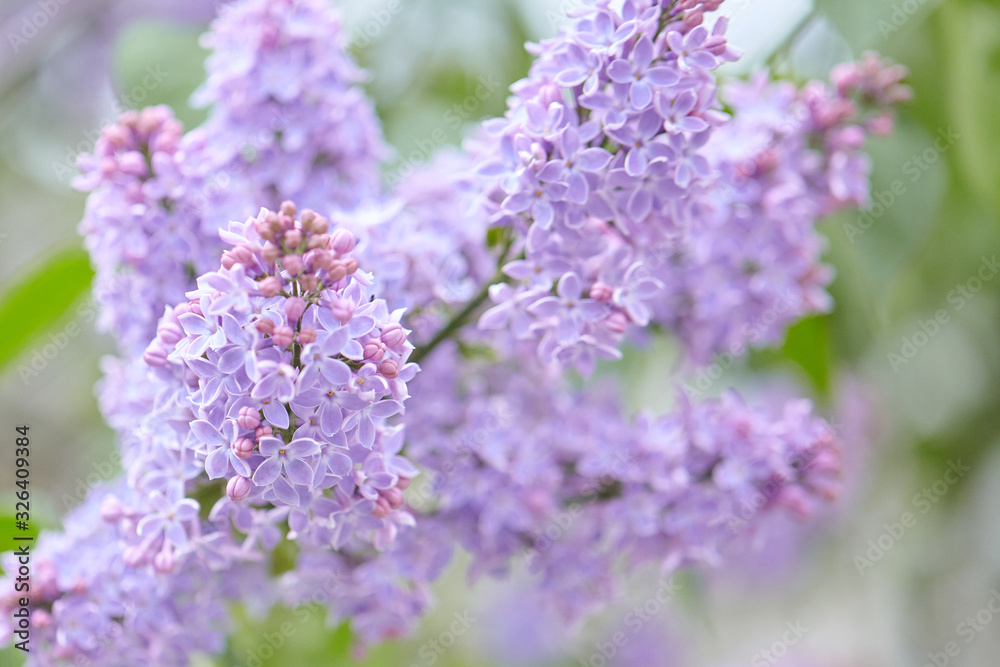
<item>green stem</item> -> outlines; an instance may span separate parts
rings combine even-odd
[[[494,276],[483,284],[479,291],[461,310],[454,314],[445,326],[426,344],[416,348],[407,361],[418,363],[434,350],[440,344],[449,338],[469,321],[471,317],[488,299],[490,286],[499,282],[506,281],[506,276],[502,272],[502,266],[506,261],[513,239],[509,239],[505,244],[497,263],[497,270]]]

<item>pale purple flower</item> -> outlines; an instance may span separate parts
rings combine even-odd
[[[608,77],[616,83],[628,86],[630,104],[635,110],[642,111],[650,106],[657,87],[667,87],[677,83],[679,78],[672,68],[664,65],[651,66],[654,56],[654,46],[648,36],[643,36],[636,43],[628,59],[620,58],[611,62],[607,69]]]
[[[606,313],[604,306],[595,300],[583,297],[583,285],[579,277],[573,271],[563,275],[557,286],[557,296],[544,297],[533,303],[528,309],[530,313],[540,317],[554,319],[556,334],[561,343],[570,343],[578,337],[584,324],[595,321]]]
[[[254,472],[252,479],[257,486],[271,486],[276,496],[284,503],[297,506],[300,502],[300,497],[290,484],[308,485],[312,483],[314,471],[307,459],[319,453],[319,444],[315,441],[303,438],[295,439],[286,444],[280,437],[263,437],[258,444],[260,452],[265,458]]]
[[[676,55],[678,64],[684,70],[702,69],[707,70],[716,67],[717,63],[716,57],[706,48],[709,32],[702,26],[698,26],[685,35],[676,30],[668,31],[666,41],[671,51]]]
[[[138,534],[143,537],[152,538],[162,535],[173,544],[177,546],[185,546],[189,540],[188,525],[198,517],[199,504],[190,498],[170,498],[155,490],[149,497],[148,501],[151,511],[140,520],[137,527]]]

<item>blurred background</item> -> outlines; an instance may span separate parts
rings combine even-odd
[[[744,50],[746,58],[722,70],[723,79],[742,76],[768,64],[790,79],[824,78],[831,66],[872,48],[908,66],[915,99],[901,110],[896,132],[869,145],[874,164],[872,207],[826,219],[821,228],[830,241],[826,260],[836,268],[834,313],[797,324],[780,350],[760,352],[737,364],[715,363],[710,377],[688,379],[699,392],[716,393],[729,386],[811,395],[845,439],[847,490],[840,505],[787,544],[766,544],[763,553],[711,573],[683,573],[666,582],[651,573],[602,616],[574,630],[545,615],[518,581],[465,583],[459,562],[437,586],[439,605],[415,637],[374,648],[365,655],[350,652],[347,629],[326,629],[316,610],[277,611],[268,619],[250,619],[240,611],[227,654],[202,665],[552,665],[808,665],[813,667],[996,666],[1000,649],[1000,605],[1000,358],[1000,1],[971,0],[731,0],[729,40]],[[117,473],[113,436],[98,415],[92,389],[111,344],[92,332],[93,309],[87,291],[90,274],[76,231],[85,199],[70,188],[76,154],[90,150],[100,130],[123,110],[166,102],[190,128],[205,116],[186,100],[202,78],[204,53],[197,40],[217,8],[205,0],[4,0],[0,6],[0,355],[0,443],[12,444],[15,424],[32,427],[32,520],[53,529],[90,486]],[[355,56],[373,75],[368,85],[398,156],[387,177],[423,163],[438,146],[433,136],[458,142],[467,123],[503,113],[506,87],[525,74],[530,63],[522,43],[555,34],[575,0],[368,0],[343,4]],[[644,351],[600,372],[632,375],[629,398],[635,408],[660,405],[673,388]],[[12,453],[0,463],[0,550],[9,550],[14,481]],[[651,346],[668,366],[674,352],[665,341]],[[21,657],[6,649],[0,663],[18,665]],[[287,620],[292,635],[268,634]]]

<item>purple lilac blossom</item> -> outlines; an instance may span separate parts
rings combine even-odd
[[[390,156],[373,104],[360,86],[367,78],[347,51],[346,36],[339,13],[323,0],[245,0],[224,8],[201,43],[212,51],[207,61],[207,79],[191,99],[196,106],[211,106],[209,119],[186,139],[199,156],[201,173],[207,182],[227,180],[211,193],[210,207],[225,220],[253,215],[260,206],[274,209],[285,199],[330,215],[334,209],[350,209],[380,193],[380,164]]]
[[[106,300],[101,326],[121,332],[123,359],[106,359],[101,409],[119,435],[124,474],[111,495],[96,489],[62,532],[46,537],[59,573],[87,564],[90,578],[42,582],[49,608],[34,619],[43,635],[38,665],[95,656],[108,632],[123,663],[187,664],[190,651],[218,652],[227,616],[220,603],[187,624],[161,612],[159,596],[206,592],[216,602],[239,600],[238,579],[245,566],[259,567],[287,539],[300,549],[292,569],[255,590],[254,605],[320,603],[368,644],[408,633],[433,602],[428,589],[459,545],[472,554],[471,576],[503,576],[522,564],[564,616],[577,620],[611,601],[622,575],[649,564],[669,573],[679,567],[712,564],[754,538],[771,516],[809,516],[838,493],[839,448],[829,427],[801,400],[770,409],[752,409],[734,394],[697,404],[682,395],[673,413],[627,418],[609,386],[570,389],[559,367],[591,371],[597,357],[617,358],[623,335],[652,323],[678,335],[695,361],[736,343],[772,343],[799,316],[828,306],[814,221],[837,206],[864,203],[867,181],[864,136],[891,128],[888,106],[906,96],[900,71],[873,58],[834,70],[834,88],[812,83],[802,91],[763,78],[722,92],[734,115],[723,114],[711,69],[737,55],[724,41],[725,20],[705,25],[715,1],[590,3],[561,36],[530,47],[537,58],[528,78],[516,84],[508,116],[484,124],[464,145],[405,178],[390,197],[378,192],[378,166],[386,152],[371,104],[357,87],[363,77],[343,50],[339,20],[319,0],[244,0],[225,10],[205,43],[215,49],[196,102],[214,106],[205,126],[184,136],[168,110],[157,108],[125,117],[82,164],[81,187],[91,191],[83,229],[102,284],[127,287]],[[789,308],[764,322],[770,298],[791,293]],[[495,301],[473,328],[456,314],[476,315],[487,294]],[[139,608],[136,626],[116,605]],[[755,337],[746,325],[760,319],[765,328]],[[408,361],[417,350],[427,369]]]
[[[735,544],[752,545],[756,526],[777,513],[804,518],[838,495],[839,448],[828,424],[812,415],[808,400],[790,401],[769,411],[750,408],[735,393],[696,405],[682,396],[675,411],[662,417],[644,413],[632,420],[624,416],[611,388],[598,386],[581,392],[568,390],[559,376],[511,364],[473,365],[454,346],[440,349],[433,363],[412,383],[414,395],[408,406],[408,454],[426,470],[417,488],[434,496],[434,515],[473,556],[471,575],[507,576],[512,565],[523,560],[559,610],[574,621],[608,603],[617,587],[619,564],[634,568],[650,563],[667,573],[679,567],[716,564]]]
[[[340,15],[324,1],[254,0],[225,5],[203,42],[213,51],[207,62],[207,80],[194,97],[199,105],[212,106],[205,124],[185,134],[167,106],[125,112],[118,122],[105,129],[91,154],[81,155],[75,187],[90,193],[81,229],[96,269],[95,296],[100,304],[99,329],[115,336],[124,355],[139,353],[151,338],[165,307],[181,300],[196,278],[214,266],[223,248],[217,234],[227,221],[254,216],[262,205],[275,209],[286,199],[328,214],[377,195],[380,185],[378,166],[389,155],[373,105],[359,86],[365,77],[344,48]]]
[[[820,263],[823,242],[813,225],[836,207],[867,202],[868,159],[860,150],[868,133],[891,129],[890,106],[909,94],[898,82],[905,72],[868,54],[862,63],[842,65],[833,72],[834,88],[814,81],[801,91],[760,74],[751,84],[734,84],[721,92],[732,113],[724,113],[712,69],[738,55],[724,40],[725,19],[717,19],[709,31],[704,13],[719,3],[678,3],[668,8],[647,0],[628,0],[618,10],[604,2],[585,6],[562,34],[531,47],[537,58],[526,79],[514,84],[507,116],[484,123],[495,147],[478,165],[481,214],[493,224],[516,231],[520,256],[506,266],[508,287],[494,293],[496,308],[481,319],[483,328],[513,328],[518,339],[536,341],[541,360],[591,372],[595,358],[618,358],[620,343],[630,328],[657,324],[678,335],[692,361],[706,363],[713,353],[779,342],[788,325],[807,314],[828,311],[831,270]],[[551,307],[565,275],[581,288],[576,303],[594,315],[581,318],[581,309]],[[525,262],[536,271],[525,276]]]

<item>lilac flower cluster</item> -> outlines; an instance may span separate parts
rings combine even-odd
[[[262,564],[246,561],[219,568],[205,558],[186,557],[183,567],[164,574],[161,559],[158,568],[134,568],[129,559],[144,539],[137,533],[137,523],[161,521],[160,528],[170,531],[193,520],[189,504],[177,504],[172,518],[166,513],[142,520],[128,505],[140,499],[126,484],[119,482],[93,490],[82,505],[68,513],[64,533],[43,535],[33,551],[35,558],[30,582],[32,605],[31,664],[48,665],[73,664],[98,664],[113,667],[131,667],[138,664],[187,665],[193,652],[216,653],[222,650],[230,627],[227,604],[244,601],[253,604],[249,591],[265,598],[267,576]],[[0,598],[0,609],[7,618],[17,606],[17,594],[10,585]],[[0,623],[0,641],[6,643],[10,638],[11,626]],[[16,572],[16,558],[10,556],[3,561],[5,571]],[[199,535],[198,540],[208,540],[210,535]]]
[[[207,63],[208,79],[194,97],[200,105],[212,105],[206,124],[185,134],[168,106],[126,112],[117,123],[105,129],[92,154],[81,155],[75,187],[91,193],[81,228],[96,269],[95,293],[101,306],[99,330],[113,334],[127,357],[146,347],[166,306],[180,302],[196,277],[213,268],[222,250],[217,233],[230,220],[254,216],[262,205],[274,210],[286,199],[328,214],[379,194],[378,164],[389,155],[372,105],[359,88],[364,75],[342,48],[334,48],[343,38],[340,17],[321,0],[276,2],[267,0],[225,5],[205,43],[214,50]]]
[[[475,198],[474,179],[470,174],[474,161],[475,148],[468,147],[465,152],[443,151],[424,167],[409,173],[399,182],[392,199],[374,203],[363,209],[333,214],[333,220],[357,234],[359,241],[358,253],[376,277],[379,293],[391,303],[407,308],[407,321],[416,343],[424,343],[445,326],[451,312],[473,299],[477,291],[496,276],[496,259],[492,249],[482,242],[488,232],[488,223],[482,216],[470,215]]]
[[[812,516],[838,489],[839,445],[807,401],[789,401],[777,410],[751,409],[733,394],[699,404],[682,395],[671,413],[629,418],[609,385],[571,388],[561,369],[592,370],[597,357],[616,358],[625,335],[651,324],[677,336],[695,361],[732,346],[771,343],[802,315],[828,307],[815,220],[837,206],[864,203],[868,177],[864,138],[891,128],[890,106],[905,97],[901,71],[873,58],[835,70],[833,87],[814,83],[801,90],[762,77],[723,90],[730,116],[718,101],[713,68],[737,55],[724,39],[725,21],[705,25],[720,0],[589,2],[560,36],[531,47],[537,58],[527,78],[515,85],[507,117],[487,122],[457,151],[445,152],[383,195],[377,168],[387,153],[372,106],[356,85],[364,78],[343,49],[339,17],[320,0],[240,0],[225,8],[207,37],[209,77],[194,99],[213,108],[206,124],[186,135],[163,107],[127,114],[83,161],[79,187],[91,191],[82,229],[98,270],[98,290],[127,286],[104,300],[101,327],[119,333],[123,357],[106,359],[98,397],[106,420],[118,433],[123,478],[91,493],[60,534],[49,535],[39,544],[41,602],[34,618],[42,645],[32,664],[55,665],[82,658],[115,664],[187,665],[193,651],[217,652],[227,627],[224,605],[238,600],[262,612],[274,604],[322,604],[332,623],[348,621],[359,640],[372,643],[408,633],[432,603],[429,589],[459,544],[473,555],[472,575],[505,575],[523,562],[566,617],[579,618],[610,600],[620,574],[650,563],[663,569],[714,563],[742,549],[771,516]],[[1,614],[0,639],[11,630]]]
[[[653,320],[668,323],[695,361],[706,362],[713,353],[723,352],[738,356],[748,347],[779,343],[788,327],[804,315],[828,311],[831,304],[825,289],[834,273],[820,262],[826,240],[815,231],[816,222],[840,206],[867,206],[869,161],[861,150],[869,133],[884,133],[891,129],[890,105],[906,99],[909,90],[898,83],[905,72],[898,67],[886,65],[869,55],[864,62],[843,64],[832,73],[834,87],[814,81],[798,92],[792,84],[772,81],[760,73],[749,83],[733,82],[722,93],[733,114],[732,120],[715,130],[705,147],[705,155],[717,175],[716,186],[707,194],[700,221],[672,246],[670,259],[653,273],[665,287],[663,296],[652,302]]]
[[[590,3],[560,36],[532,47],[537,57],[527,78],[513,86],[514,96],[506,117],[485,124],[497,143],[496,155],[480,164],[481,188],[488,195],[485,212],[494,224],[513,227],[523,239],[523,255],[503,268],[514,284],[496,288],[491,296],[499,304],[480,321],[484,328],[512,327],[517,338],[539,340],[539,356],[589,372],[595,357],[618,358],[618,346],[630,322],[644,327],[650,320],[650,302],[665,289],[648,265],[700,214],[694,204],[714,175],[701,150],[714,128],[726,122],[717,100],[713,68],[738,56],[724,41],[725,19],[718,20],[711,31],[704,25],[704,12],[717,8],[719,2],[664,3],[628,0],[617,10],[607,3]]]
[[[94,295],[102,306],[98,320],[98,329],[115,334],[123,351],[141,350],[149,341],[165,305],[183,299],[193,277],[215,264],[222,244],[211,239],[215,230],[204,228],[199,211],[186,200],[199,181],[188,173],[186,152],[181,145],[183,128],[169,107],[159,106],[124,113],[117,123],[105,128],[95,145],[93,154],[81,155],[79,165],[81,173],[74,181],[74,187],[90,193],[80,228],[96,270]]]
[[[426,475],[418,490],[434,498],[432,513],[474,557],[473,574],[503,574],[522,557],[564,613],[576,620],[610,600],[621,563],[633,569],[651,561],[667,572],[681,566],[715,564],[724,550],[751,543],[755,524],[783,509],[802,519],[836,496],[839,488],[839,455],[832,431],[824,421],[813,416],[808,400],[790,401],[775,410],[752,410],[733,394],[698,405],[682,397],[674,413],[659,418],[646,413],[633,420],[624,416],[611,386],[569,392],[559,377],[516,366],[488,365],[470,376],[468,363],[453,349],[436,356],[432,367],[415,380],[408,422],[410,431],[407,452],[425,468]]]
[[[503,266],[507,278],[490,292],[495,305],[479,322],[484,329],[509,328],[518,339],[537,341],[540,358],[589,373],[596,358],[618,358],[618,346],[629,328],[656,324],[677,334],[692,360],[705,363],[715,351],[742,353],[747,345],[775,343],[797,318],[829,308],[825,288],[833,274],[818,261],[824,245],[813,224],[838,205],[863,203],[867,184],[867,158],[860,151],[867,132],[890,128],[889,106],[905,97],[900,69],[871,60],[836,70],[836,90],[815,82],[797,94],[792,84],[774,84],[763,74],[749,87],[736,84],[724,92],[733,117],[723,114],[712,69],[737,55],[724,41],[725,19],[719,19],[709,32],[702,13],[719,3],[678,3],[668,10],[659,3],[628,0],[618,12],[601,2],[584,9],[570,30],[533,48],[538,57],[527,78],[516,84],[508,115],[484,125],[492,133],[496,150],[478,166],[486,216],[493,223],[519,232],[521,256]]]
[[[283,199],[329,214],[332,210],[350,208],[380,193],[379,164],[390,156],[372,103],[359,86],[366,78],[348,53],[340,16],[323,0],[257,0],[224,7],[202,44],[213,51],[207,61],[208,78],[192,97],[197,106],[212,106],[211,117],[190,138],[198,146],[205,180],[211,183],[221,173],[228,182],[213,191],[213,209],[224,219],[253,215],[259,205],[275,210]]]
[[[188,390],[187,396],[170,395],[170,402],[187,401],[192,417],[183,447],[192,450],[210,480],[226,479],[226,493],[233,502],[262,502],[289,509],[289,525],[296,534],[308,533],[317,543],[344,546],[356,530],[375,531],[377,545],[391,541],[399,526],[413,521],[401,508],[403,490],[417,470],[397,453],[402,441],[402,426],[388,427],[386,419],[403,411],[407,382],[419,369],[406,361],[413,348],[399,320],[402,311],[389,312],[385,300],[369,298],[366,287],[371,281],[350,255],[356,242],[350,231],[331,230],[327,219],[306,208],[297,221],[295,204],[285,202],[278,213],[265,210],[246,223],[232,223],[222,238],[234,247],[223,254],[221,269],[201,275],[187,302],[168,311],[143,358],[148,364],[181,380]]]

